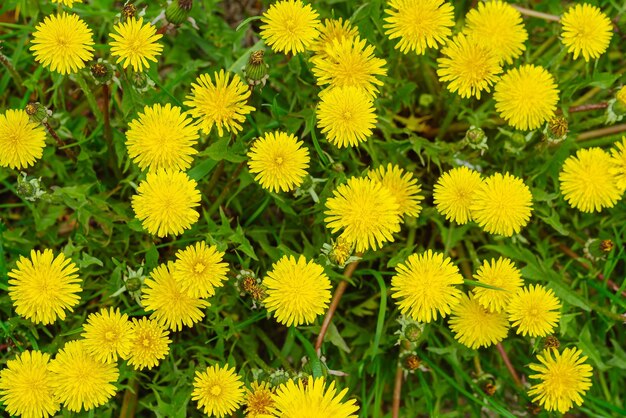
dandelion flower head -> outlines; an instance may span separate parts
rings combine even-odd
[[[192,327],[194,323],[201,321],[204,316],[203,309],[210,305],[208,302],[198,297],[192,297],[183,289],[181,283],[174,279],[174,272],[176,268],[176,264],[170,261],[166,264],[162,264],[156,267],[150,274],[150,278],[144,281],[142,304],[147,312],[153,311],[150,317],[166,327],[174,331],[182,330],[183,326]]]
[[[532,379],[540,379],[539,383],[532,385],[528,393],[533,398],[533,402],[537,402],[548,411],[557,411],[565,413],[572,408],[574,403],[579,406],[584,402],[582,397],[591,386],[592,367],[586,363],[587,357],[582,355],[582,350],[575,348],[565,348],[561,354],[557,349],[545,350],[537,356],[540,364],[533,363],[528,367],[537,373],[529,376]]]
[[[437,253],[429,250],[421,254],[411,254],[405,262],[396,266],[396,273],[392,278],[392,296],[396,301],[401,313],[410,317],[415,320],[428,323],[436,320],[439,316],[444,317],[449,314],[454,306],[459,303],[462,292],[455,286],[464,283],[457,266],[453,265],[449,257],[444,257],[443,253]]]
[[[255,179],[263,188],[273,192],[286,191],[291,191],[302,184],[306,175],[310,159],[308,149],[303,146],[303,142],[298,140],[295,135],[280,131],[265,133],[264,137],[257,139],[252,145],[248,155],[248,166],[251,173],[256,175]]]
[[[246,391],[245,405],[246,405],[245,413],[247,418],[268,418],[272,416],[271,414],[274,408],[273,392],[267,382],[262,382],[254,381],[251,385],[250,389]]]
[[[192,147],[199,141],[198,129],[190,118],[185,115],[178,106],[154,104],[156,105],[145,107],[143,113],[139,113],[138,118],[131,121],[129,125],[129,129],[126,133],[126,144],[130,158],[142,169],[168,169],[187,170],[191,165],[193,157],[198,151]]]
[[[55,395],[68,410],[75,412],[79,412],[83,409],[87,411],[104,404],[117,393],[114,383],[118,381],[119,372],[115,364],[98,360],[90,354],[83,340],[67,342],[50,363],[49,369],[52,374],[52,383]]]
[[[197,183],[182,172],[173,170],[160,169],[160,170],[148,172],[146,180],[142,181],[137,188],[137,195],[132,197],[132,206],[137,218],[142,222],[142,226],[150,233],[159,237],[182,234],[186,228],[188,229],[199,220],[199,213],[194,208],[200,205],[200,194],[196,187]]]
[[[144,317],[140,319],[133,318],[132,322],[131,353],[128,359],[128,365],[133,366],[135,370],[151,369],[157,365],[169,352],[169,345],[171,341],[168,337],[170,332],[156,321]]]
[[[194,297],[206,298],[215,294],[215,288],[223,286],[223,283],[227,280],[228,264],[223,262],[224,253],[217,250],[216,246],[208,246],[203,240],[194,245],[190,245],[176,253],[176,264],[173,273],[174,279],[179,283],[181,287],[189,296]]]
[[[399,39],[394,48],[399,49],[406,54],[414,50],[419,55],[423,55],[427,48],[438,48],[440,44],[445,44],[451,33],[451,29],[454,25],[454,9],[451,3],[440,0],[389,0],[388,4],[391,8],[384,10],[389,16],[385,18],[385,33],[390,40]]]
[[[477,191],[482,185],[483,180],[480,173],[465,166],[461,166],[450,170],[442,174],[434,187],[433,196],[434,202],[438,211],[447,219],[461,224],[465,224],[472,219],[470,207],[474,197]]]
[[[110,308],[108,309],[101,309],[99,312],[90,314],[87,318],[86,322],[83,326],[83,333],[84,343],[87,351],[99,361],[114,362],[119,358],[125,359],[129,357],[131,346],[131,339],[132,327],[127,315],[120,313],[119,309]]]
[[[313,72],[319,86],[341,87],[352,86],[365,90],[369,96],[374,96],[378,91],[378,87],[384,84],[378,77],[386,76],[387,72],[385,60],[374,56],[374,46],[368,44],[366,40],[356,37],[352,38],[335,39],[330,42],[326,48],[327,58],[313,61]]]
[[[402,215],[414,217],[418,216],[422,208],[420,202],[425,198],[421,194],[421,187],[416,178],[410,173],[396,165],[389,163],[386,167],[382,166],[368,172],[368,177],[373,180],[380,182],[383,186],[389,190],[398,204],[400,213]]]
[[[32,51],[36,61],[53,71],[63,74],[75,73],[85,67],[85,62],[93,58],[93,47],[92,30],[75,14],[64,13],[58,15],[48,16],[36,26],[30,50]]]
[[[343,401],[347,393],[347,388],[337,393],[334,380],[326,389],[326,383],[324,377],[313,378],[310,375],[306,381],[300,380],[296,384],[293,380],[289,380],[277,388],[274,397],[275,407],[277,416],[286,417],[322,417],[345,418],[357,418],[357,413],[359,409],[354,399]]]
[[[365,141],[371,136],[377,122],[377,118],[372,98],[361,88],[353,86],[345,86],[326,89],[321,96],[317,111],[317,125],[330,143],[340,148],[350,146],[354,147]]]
[[[619,188],[619,173],[616,173],[615,159],[610,154],[598,147],[577,150],[575,156],[569,156],[565,161],[559,174],[560,190],[565,199],[572,207],[584,212],[599,212],[604,208],[612,208],[619,200],[623,191]]]
[[[511,69],[504,74],[496,85],[494,95],[496,109],[502,118],[506,120],[509,125],[520,130],[531,130],[539,128],[542,124],[554,116],[559,98],[559,92],[553,76],[542,67],[533,65],[523,65],[519,67]]]
[[[270,6],[268,10],[262,15],[261,38],[276,52],[281,52],[295,54],[303,52],[310,47],[319,35],[320,23],[318,13],[308,4],[305,5],[301,0],[280,0]]]
[[[34,162],[42,157],[45,144],[46,135],[44,129],[38,124],[30,121],[28,114],[23,110],[16,110],[8,109],[4,114],[0,114],[0,167],[8,167],[14,169],[24,169],[34,164]]]
[[[517,327],[517,334],[528,335],[532,337],[542,337],[552,333],[560,318],[560,313],[561,303],[552,290],[539,285],[532,285],[518,290],[514,296],[510,298],[507,308],[510,320],[513,326]]]
[[[493,259],[490,261],[485,260],[478,270],[474,277],[479,283],[498,288],[499,289],[491,289],[486,287],[478,286],[474,287],[473,292],[479,304],[491,312],[501,312],[505,310],[511,297],[523,286],[523,281],[521,278],[521,273],[510,259],[501,257],[497,260]]]
[[[232,74],[231,80],[231,73],[221,70],[214,73],[215,82],[208,74],[201,74],[192,85],[192,91],[186,98],[185,105],[191,107],[190,114],[195,118],[199,119],[199,126],[204,134],[209,134],[215,125],[220,137],[226,132],[236,133],[242,130],[241,123],[245,122],[245,116],[256,109],[246,104],[251,93],[246,85],[237,74]]]
[[[475,39],[479,44],[489,48],[498,59],[500,63],[506,63],[510,64],[526,50],[525,43],[528,37],[520,12],[507,3],[499,0],[479,2],[477,7],[469,11],[466,16],[466,27],[464,31],[467,35]]]
[[[460,299],[460,302],[453,308],[449,323],[450,328],[453,332],[456,339],[462,344],[472,349],[476,349],[496,344],[506,338],[509,326],[509,322],[505,312],[490,312],[482,306],[472,294],[468,295],[463,294]]]
[[[66,259],[62,253],[55,258],[51,249],[47,249],[42,252],[33,249],[30,254],[30,259],[21,256],[17,263],[17,267],[8,273],[9,281],[9,295],[14,304],[16,313],[36,324],[50,324],[58,319],[65,320],[67,310],[71,312],[81,299],[78,295],[82,290],[77,272],[78,268],[70,259]]]
[[[143,23],[143,17],[138,18],[132,17],[114,26],[115,33],[110,33],[109,37],[115,40],[110,43],[112,56],[117,58],[116,63],[121,63],[124,69],[131,65],[134,71],[139,72],[143,71],[149,68],[151,64],[147,61],[157,62],[157,58],[163,50],[163,46],[156,41],[162,38],[162,34],[157,33],[155,26],[149,22]]]
[[[585,3],[577,3],[566,11],[561,18],[562,30],[561,38],[568,51],[573,54],[573,58],[577,59],[581,54],[587,63],[590,59],[596,59],[605,52],[611,40],[613,32],[613,27],[611,21],[598,7]]]
[[[193,384],[192,400],[196,401],[198,409],[202,411],[209,416],[214,416],[220,418],[231,414],[238,409],[244,398],[244,392],[243,383],[239,375],[236,373],[234,368],[223,367],[215,365],[209,367],[203,372],[196,371],[196,375]]]
[[[462,98],[475,97],[480,100],[482,91],[490,92],[493,85],[498,79],[498,75],[502,70],[497,56],[489,48],[472,37],[467,37],[463,33],[459,33],[448,42],[441,50],[443,57],[438,59],[438,66],[437,73],[441,82],[447,82],[447,88],[450,92],[459,94]]]
[[[518,232],[529,222],[532,210],[532,195],[527,185],[520,178],[507,174],[496,173],[485,179],[480,188],[476,192],[471,206],[472,218],[487,232],[509,237]]]
[[[352,40],[358,37],[359,33],[357,28],[353,27],[349,21],[341,18],[337,19],[325,19],[320,29],[320,35],[311,45],[309,49],[315,54],[311,59],[312,61],[321,60],[328,58],[326,50],[335,40],[339,41],[344,40]]]
[[[273,314],[278,322],[287,326],[296,326],[313,322],[317,316],[323,314],[327,307],[331,296],[330,289],[331,283],[322,266],[312,261],[307,261],[305,257],[301,255],[297,259],[293,256],[284,256],[277,262],[273,264],[272,269],[263,280],[263,284],[267,289],[267,296],[263,301],[268,311]]]
[[[55,415],[59,408],[59,402],[54,396],[52,384],[52,378],[49,368],[50,355],[37,351],[27,351],[18,354],[14,359],[7,360],[6,367],[0,371],[0,399],[8,414],[28,418],[47,418]]]
[[[356,252],[362,252],[371,249],[375,250],[385,243],[394,241],[393,233],[399,232],[401,219],[400,207],[391,192],[379,182],[366,178],[350,177],[346,183],[338,186],[333,195],[326,203],[325,220],[327,227],[334,233],[342,230],[341,237],[350,242],[355,243]]]
[[[616,180],[616,184],[619,190],[623,193],[626,189],[626,137],[622,137],[622,142],[615,142],[615,147],[611,149],[611,153],[613,165],[610,170],[610,174],[614,175]]]
[[[82,0],[52,0],[53,3],[59,3],[69,7],[73,7],[73,4],[76,3],[82,3]]]

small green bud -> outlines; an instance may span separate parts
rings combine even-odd
[[[112,68],[108,62],[101,59],[98,62],[91,66],[90,70],[93,77],[97,84],[107,84],[112,79],[114,74]]]
[[[428,108],[434,103],[434,96],[430,94],[421,94],[419,97],[418,102],[421,107]]]
[[[404,331],[404,334],[407,340],[411,342],[415,342],[419,340],[422,334],[422,330],[417,324],[409,323],[406,327]]]
[[[252,52],[249,59],[247,64],[244,68],[243,72],[247,81],[250,86],[265,85],[267,80],[269,77],[268,71],[269,65],[264,62],[264,50],[258,50]]]
[[[136,292],[140,290],[142,285],[142,280],[138,277],[132,277],[127,280],[125,284],[127,291],[132,292]]]
[[[47,122],[49,116],[51,116],[52,112],[38,102],[30,102],[25,106],[25,111],[29,116],[32,122],[41,123]]]
[[[26,172],[20,172],[21,176],[18,176],[16,190],[18,195],[24,199],[33,202],[43,197],[46,193],[41,183],[41,179],[34,178],[28,179]]]
[[[605,258],[607,253],[611,252],[614,247],[614,243],[610,240],[602,240],[594,238],[587,241],[583,250],[585,257],[593,261],[601,260]]]
[[[172,24],[176,25],[180,25],[186,21],[188,17],[193,6],[193,0],[173,0],[166,9],[165,14],[167,21]]]
[[[481,128],[475,126],[471,126],[466,132],[463,142],[465,144],[470,148],[483,151],[488,149],[487,140],[488,139],[485,133]]]

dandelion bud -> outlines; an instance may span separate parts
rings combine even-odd
[[[48,117],[51,116],[52,112],[38,102],[30,102],[25,106],[25,111],[33,122],[42,123],[47,122]]]
[[[277,369],[270,374],[268,380],[271,386],[274,387],[278,386],[285,383],[291,379],[291,377],[288,372],[282,369]]]
[[[467,131],[463,140],[464,144],[468,145],[471,149],[484,150],[488,149],[487,141],[487,137],[484,131],[480,128],[475,126],[471,126]]]
[[[483,387],[483,389],[484,393],[488,396],[493,396],[495,393],[497,388],[495,384],[492,383],[494,382],[487,382]]]
[[[554,144],[561,142],[565,139],[568,132],[568,124],[567,119],[561,116],[556,116],[551,119],[547,124],[545,132],[545,138],[549,143]]]
[[[554,336],[552,335],[548,335],[544,341],[544,349],[547,349],[554,348],[558,349],[560,345],[560,341]]]
[[[128,3],[123,6],[121,13],[121,20],[124,21],[135,17],[137,12],[137,7],[130,3]]]
[[[193,0],[173,0],[168,6],[165,12],[165,16],[168,22],[175,25],[180,25],[186,21],[193,6]]]
[[[613,241],[609,239],[605,239],[600,242],[600,246],[599,247],[602,252],[607,253],[612,251],[615,245]]]
[[[100,59],[98,62],[91,66],[90,70],[93,77],[97,84],[107,84],[113,77],[113,71],[109,63]]]
[[[34,178],[28,179],[26,172],[21,172],[21,176],[18,176],[16,190],[18,195],[24,199],[32,202],[37,200],[47,193],[42,187],[41,183],[41,179]]]
[[[260,84],[265,85],[267,80],[269,77],[268,71],[269,65],[264,62],[264,50],[258,50],[252,52],[249,59],[247,64],[243,70],[246,80],[250,86],[256,86]]]
[[[413,372],[419,368],[421,364],[419,357],[413,352],[410,352],[405,354],[401,355],[401,367],[409,372]]]
[[[419,97],[418,102],[421,107],[428,108],[434,103],[434,96],[430,94],[421,94]]]
[[[329,254],[329,257],[332,262],[340,266],[344,266],[350,257],[354,249],[354,243],[350,242],[340,236],[337,241],[333,244],[332,249]]]
[[[585,257],[593,261],[603,260],[608,252],[609,253],[613,248],[614,243],[610,240],[602,240],[594,238],[587,241],[583,250]]]
[[[126,286],[127,291],[132,292],[134,292],[139,291],[142,285],[142,280],[138,277],[130,277],[126,282],[125,286]]]
[[[422,329],[416,324],[408,324],[404,330],[404,334],[407,340],[411,342],[417,342],[420,338],[422,335]]]

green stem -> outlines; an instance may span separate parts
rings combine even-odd
[[[25,89],[23,84],[23,80],[13,65],[9,58],[0,52],[0,61],[5,67],[13,79],[15,84],[17,87],[21,95],[25,94]]]
[[[97,105],[97,101],[94,94],[83,76],[79,71],[75,75],[75,79],[78,84],[85,95],[93,114],[99,122],[102,122],[102,113]]]
[[[123,177],[118,164],[117,156],[113,142],[113,138],[110,120],[110,90],[109,85],[105,83],[102,87],[103,99],[103,105],[104,133],[104,137],[107,144],[109,166],[118,180]]]

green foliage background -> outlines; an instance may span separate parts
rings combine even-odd
[[[0,168],[0,367],[20,350],[35,348],[51,353],[80,334],[86,316],[102,307],[117,306],[133,317],[145,313],[127,293],[111,297],[122,285],[127,267],[149,271],[189,244],[204,239],[226,251],[233,278],[212,300],[202,323],[173,335],[171,353],[155,371],[137,373],[122,363],[118,396],[92,413],[72,414],[64,410],[62,416],[118,417],[132,400],[131,387],[138,388],[136,416],[180,417],[201,415],[189,399],[194,371],[216,362],[233,364],[249,382],[254,368],[283,368],[299,371],[302,357],[309,356],[305,371],[321,367],[348,373],[333,379],[359,401],[362,417],[389,417],[399,349],[397,345],[398,313],[389,294],[392,267],[412,253],[430,249],[446,252],[469,278],[484,259],[504,255],[520,266],[526,283],[542,283],[553,289],[564,305],[557,335],[563,346],[578,346],[594,368],[593,385],[583,405],[571,415],[597,417],[626,416],[624,384],[626,365],[624,315],[626,206],[623,201],[600,214],[583,214],[568,207],[559,194],[557,177],[563,160],[580,147],[608,146],[620,137],[595,132],[605,126],[604,110],[568,114],[570,132],[565,142],[548,147],[539,131],[525,135],[507,127],[497,116],[489,94],[481,100],[461,100],[440,86],[435,74],[438,51],[430,50],[424,56],[402,55],[383,34],[383,0],[360,2],[333,0],[312,2],[322,17],[347,17],[387,61],[388,76],[376,102],[379,120],[375,136],[357,149],[337,150],[314,127],[318,91],[308,62],[302,54],[291,59],[265,51],[271,75],[267,87],[254,92],[250,103],[256,108],[231,146],[228,137],[203,136],[189,175],[198,181],[202,196],[201,220],[178,239],[156,239],[143,231],[128,202],[144,174],[127,158],[124,133],[130,120],[147,104],[168,102],[180,106],[198,74],[226,69],[240,73],[251,50],[259,49],[257,20],[235,28],[243,19],[261,12],[256,1],[196,1],[191,14],[201,30],[185,23],[176,33],[164,36],[164,53],[147,74],[156,86],[140,95],[123,76],[113,90],[111,109],[116,158],[123,176],[116,178],[110,166],[101,111],[102,90],[90,82],[87,96],[74,78],[54,74],[35,63],[28,49],[34,26],[57,7],[46,0],[7,0],[0,5],[0,41],[24,81],[23,91],[4,68],[0,74],[0,110],[23,107],[32,100],[50,107],[58,133],[79,156],[74,165],[49,137],[43,158],[27,173],[42,180],[50,198],[30,203],[16,193],[17,171]],[[325,366],[310,354],[321,322],[294,330],[279,326],[234,287],[234,274],[243,267],[262,275],[284,254],[301,254],[321,261],[320,247],[332,239],[323,222],[324,200],[347,178],[391,161],[416,174],[427,196],[419,219],[407,221],[393,243],[363,257],[341,302],[323,350]],[[408,376],[402,387],[402,417],[518,416],[532,408],[524,390],[516,388],[495,347],[472,351],[455,342],[444,320],[428,326],[418,354],[427,369]],[[531,223],[517,236],[505,239],[483,233],[476,225],[452,226],[432,207],[432,187],[439,175],[464,160],[488,173],[508,171],[523,178],[532,190],[535,205]],[[566,115],[569,106],[607,101],[624,82],[626,22],[626,7],[621,1],[591,1],[616,21],[617,28],[608,52],[596,62],[573,61],[559,42],[560,24],[533,18],[524,19],[530,36],[525,54],[517,62],[543,65],[556,77],[561,93],[560,107]],[[33,248],[61,250],[78,264],[84,285],[80,304],[65,321],[37,327],[15,315],[7,292],[7,272]],[[245,167],[247,147],[254,138],[274,128],[296,133],[311,151],[311,177],[324,180],[313,185],[319,201],[306,192],[301,195],[268,193],[255,183]],[[108,0],[90,0],[73,8],[94,31],[96,58],[108,58],[107,38],[121,3]],[[503,344],[519,374],[526,376],[542,342],[510,334]],[[580,260],[586,240],[593,238],[612,239],[616,245],[605,261]],[[489,149],[483,153],[460,142],[470,124],[486,130]],[[518,4],[559,16],[569,3],[553,0]],[[138,1],[150,21],[160,13],[163,1]],[[458,31],[472,2],[454,1]],[[489,377],[498,388],[491,398],[482,391]],[[343,272],[329,267],[326,271],[336,285]],[[223,172],[212,185],[211,178],[223,160]],[[601,277],[621,287],[614,292]]]

